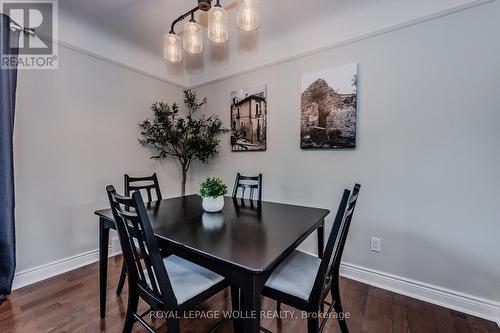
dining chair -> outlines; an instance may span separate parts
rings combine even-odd
[[[232,193],[233,198],[238,198],[238,192],[241,192],[240,198],[245,198],[245,189],[249,189],[248,199],[253,201],[254,197],[254,192],[257,191],[258,197],[258,201],[262,201],[262,173],[257,176],[243,176],[238,171],[233,189],[233,195]]]
[[[207,300],[227,287],[229,283],[221,276],[205,268],[174,255],[163,258],[160,253],[156,238],[149,220],[145,206],[140,192],[134,192],[130,198],[117,194],[113,186],[107,186],[107,191],[121,246],[128,273],[129,295],[123,333],[130,333],[135,322],[139,322],[150,332],[156,331],[142,318],[152,311],[165,311],[168,315],[166,326],[169,333],[180,333],[180,321],[178,316],[185,310],[189,309]],[[137,314],[139,297],[152,308],[143,314]],[[139,256],[134,239],[138,240],[141,256]]]
[[[304,252],[296,250],[281,264],[277,268],[269,278],[261,294],[275,300],[279,303],[284,303],[300,310],[308,313],[308,333],[315,333],[322,332],[328,320],[328,315],[320,324],[317,313],[323,310],[324,305],[328,306],[327,314],[330,314],[333,310],[337,313],[340,328],[343,333],[348,333],[348,327],[343,312],[339,289],[339,272],[341,260],[353,214],[355,209],[361,186],[357,183],[352,192],[348,190],[344,191],[325,250],[324,255],[322,259]],[[332,298],[332,304],[325,301],[329,292]]]
[[[137,191],[146,191],[148,199],[148,204],[151,204],[153,201],[152,190],[154,190],[156,197],[156,201],[161,201],[162,197],[158,179],[158,178],[155,172],[152,176],[142,177],[131,177],[127,174],[124,175],[124,188],[125,196],[130,196],[131,193]],[[118,284],[116,290],[116,294],[120,295],[122,291],[124,286],[127,273],[126,270],[125,262],[123,262]]]
[[[148,198],[148,203],[155,201],[162,201],[162,196],[157,175],[155,172],[152,176],[142,177],[131,177],[125,173],[124,178],[124,192],[125,196],[130,196],[132,192],[145,190],[147,194]],[[152,194],[152,190],[154,190],[156,196],[156,200],[153,200]]]

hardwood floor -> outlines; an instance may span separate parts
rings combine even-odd
[[[7,301],[0,306],[0,332],[5,333],[54,332],[79,332],[83,333],[104,332],[121,332],[127,301],[126,288],[120,298],[114,294],[121,267],[121,257],[110,258],[106,320],[99,319],[98,285],[98,265],[93,264],[15,291]],[[498,326],[494,323],[380,289],[342,278],[341,287],[345,311],[350,313],[351,317],[348,322],[351,333],[418,332],[451,332],[500,333]],[[264,319],[261,325],[274,332],[306,332],[306,321],[298,313],[299,319]],[[207,332],[219,319],[184,319],[181,324],[182,332]],[[217,310],[222,311],[230,309],[230,293],[226,291],[216,296],[201,306],[198,310]],[[324,332],[340,332],[337,321],[331,317]],[[217,331],[219,333],[232,333],[232,321],[225,321]],[[276,311],[275,303],[267,299],[262,299],[262,310]],[[152,322],[161,332],[165,331],[164,320],[158,319]],[[134,333],[146,331],[137,323],[134,327]],[[282,311],[294,310],[282,305]],[[143,303],[140,310],[147,310]]]

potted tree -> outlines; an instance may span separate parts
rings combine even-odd
[[[209,178],[200,184],[200,191],[199,193],[202,198],[202,205],[205,211],[210,213],[217,212],[221,211],[224,206],[224,195],[227,194],[227,187],[220,178]]]
[[[192,90],[184,90],[184,103],[187,109],[187,116],[182,116],[176,103],[169,104],[164,102],[157,102],[152,105],[153,116],[152,120],[147,119],[140,124],[142,138],[138,141],[142,144],[151,148],[153,152],[152,159],[163,159],[170,156],[178,161],[180,165],[182,174],[181,191],[183,197],[186,193],[186,181],[188,171],[193,161],[196,160],[206,163],[218,154],[219,144],[218,136],[229,131],[223,127],[222,121],[217,115],[206,116],[199,112],[208,101],[205,97],[200,103],[197,98],[196,93]]]

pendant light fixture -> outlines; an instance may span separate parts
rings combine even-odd
[[[169,61],[172,62],[178,62],[182,61],[183,54],[182,49],[182,43],[181,38],[174,33],[170,33],[165,35],[164,48],[164,58]]]
[[[222,43],[228,41],[228,15],[226,10],[221,7],[219,0],[217,0],[217,4],[208,11],[208,38],[212,41],[218,43]]]
[[[195,53],[193,54],[201,53],[203,49],[203,42],[202,29],[200,25],[195,21],[194,16],[194,12],[192,12],[190,21],[189,21],[184,24],[183,37],[183,46],[186,51],[190,53]]]
[[[212,0],[198,0],[198,6],[182,15],[172,22],[171,28],[169,33],[165,35],[164,42],[164,58],[171,62],[180,62],[183,58],[183,48],[186,52],[195,54],[203,52],[203,43],[202,28],[195,20],[194,15],[199,9],[208,13],[208,38],[215,43],[223,43],[227,41],[229,36],[228,15],[227,11],[220,5],[220,0],[216,0],[216,4],[212,8]],[[259,16],[257,8],[257,0],[240,0],[237,15],[237,24],[240,29],[247,31],[253,31],[259,27]],[[191,17],[189,21],[184,24],[182,40],[175,32],[175,25],[190,16]]]
[[[257,29],[260,24],[260,20],[259,15],[257,9],[257,0],[241,0],[238,8],[237,17],[237,24],[239,28],[245,31],[252,31]]]

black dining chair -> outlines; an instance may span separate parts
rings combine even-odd
[[[246,189],[249,189],[248,199],[254,200],[254,192],[257,191],[258,199],[256,200],[261,201],[262,199],[262,173],[257,176],[243,176],[238,171],[236,178],[233,190],[233,195],[232,193],[233,198],[245,198],[245,193]],[[237,193],[240,192],[240,195]]]
[[[169,333],[180,333],[180,323],[179,316],[183,311],[191,308],[207,300],[227,287],[229,283],[221,276],[205,268],[174,255],[163,258],[160,253],[156,237],[151,226],[143,200],[140,192],[134,192],[131,198],[117,194],[113,186],[107,186],[107,191],[113,215],[116,225],[128,274],[129,293],[127,311],[123,331],[125,333],[130,333],[135,322],[139,322],[150,332],[156,331],[142,318],[152,311],[164,311],[169,314],[166,325]],[[142,315],[138,314],[137,310],[139,297],[152,308]],[[139,256],[136,244],[133,239],[138,241],[141,255]]]
[[[132,192],[137,191],[141,191],[145,190],[147,194],[148,198],[147,202],[150,203],[154,201],[162,201],[162,196],[157,175],[155,172],[152,176],[142,177],[131,177],[125,173],[124,178],[124,190],[125,196],[130,196]],[[156,196],[156,200],[153,199],[152,192],[154,190]]]
[[[146,191],[148,199],[148,204],[150,204],[154,201],[161,201],[162,197],[158,179],[158,178],[155,172],[152,176],[142,177],[131,177],[127,174],[124,175],[124,188],[125,196],[130,196],[132,192],[139,191]],[[116,294],[120,295],[123,289],[125,282],[127,272],[125,262],[123,262],[118,284],[116,290]],[[153,189],[155,194],[156,198],[153,198],[152,193]]]
[[[340,327],[343,333],[348,333],[348,327],[343,312],[339,289],[339,272],[341,260],[349,229],[361,186],[357,183],[352,192],[348,190],[344,191],[325,250],[324,255],[322,259],[304,252],[296,250],[281,264],[277,268],[269,278],[263,290],[262,294],[280,303],[284,303],[300,310],[308,313],[308,333],[315,333],[322,332],[327,322],[328,316],[320,323],[318,313],[323,310],[324,305],[328,306],[328,314],[334,310],[337,314]],[[325,301],[329,292],[332,298],[332,304]]]

